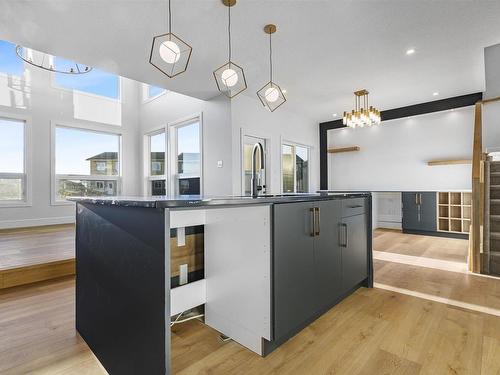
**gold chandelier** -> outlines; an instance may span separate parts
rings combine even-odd
[[[381,118],[380,111],[373,107],[374,106],[369,106],[368,98],[369,92],[365,89],[363,89],[358,91],[354,92],[355,98],[355,109],[350,112],[344,112],[343,119],[343,124],[349,127],[353,128],[360,127],[377,125],[381,123]]]

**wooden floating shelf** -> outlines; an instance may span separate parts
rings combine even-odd
[[[472,164],[472,160],[470,159],[451,159],[447,160],[432,160],[427,162],[428,165],[431,166],[450,165],[467,164]]]
[[[351,147],[336,148],[332,148],[328,149],[328,153],[340,153],[349,152],[360,151],[360,147],[358,146],[349,146]]]

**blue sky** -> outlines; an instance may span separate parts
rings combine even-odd
[[[120,94],[119,89],[119,76],[96,69],[93,70],[83,75],[73,75],[56,73],[55,78],[56,83],[62,87],[73,89],[112,98],[119,98]],[[0,71],[9,75],[22,76],[24,69],[24,63],[16,54],[15,49],[16,45],[6,41],[0,40]],[[75,67],[74,63],[59,57],[55,57],[55,63],[56,67],[62,68]],[[80,69],[85,70],[85,65],[79,63]]]
[[[23,154],[24,146],[24,122],[8,120],[0,118],[0,149],[1,153],[0,162],[0,173],[24,173],[24,152]]]
[[[165,89],[160,87],[149,85],[148,88],[148,94],[149,98],[155,97],[156,96],[160,94],[165,91]]]
[[[68,88],[91,93],[103,96],[117,99],[120,97],[119,76],[101,71],[94,68],[90,72],[80,75],[62,74],[64,73],[56,73],[55,78],[57,85]],[[70,68],[75,66],[72,62],[58,57],[55,57],[55,63],[56,67]],[[79,65],[81,70],[85,70],[85,65]]]
[[[90,175],[90,162],[86,159],[103,152],[119,152],[119,137],[115,135],[98,133],[76,129],[58,127],[56,130],[56,174],[71,174]]]
[[[0,40],[0,70],[3,72],[11,75],[22,76],[24,69],[23,62],[17,56],[15,50],[15,45],[5,41]]]

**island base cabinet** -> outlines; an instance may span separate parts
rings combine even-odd
[[[273,303],[274,333],[272,342],[267,344],[268,353],[309,324],[339,301],[362,282],[368,280],[369,271],[368,234],[369,216],[368,201],[364,199],[351,202],[344,211],[345,200],[336,200],[279,204],[274,205],[273,270]]]
[[[367,279],[369,271],[368,267],[367,238],[367,221],[365,215],[357,215],[343,218],[340,227],[340,239],[342,266],[342,287],[343,293],[346,293],[354,288],[358,284]]]
[[[313,214],[312,210],[314,204],[308,203],[295,203],[274,205],[274,253],[273,257],[274,271],[274,338],[285,337],[290,331],[304,323],[310,317],[315,305],[314,295],[315,281],[313,247],[314,238],[311,234]]]

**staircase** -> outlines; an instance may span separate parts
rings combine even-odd
[[[486,207],[485,212],[486,216],[485,225],[486,223],[485,234],[486,243],[485,253],[487,257],[485,271],[490,274],[500,276],[500,161],[488,161],[485,163],[486,189]]]

